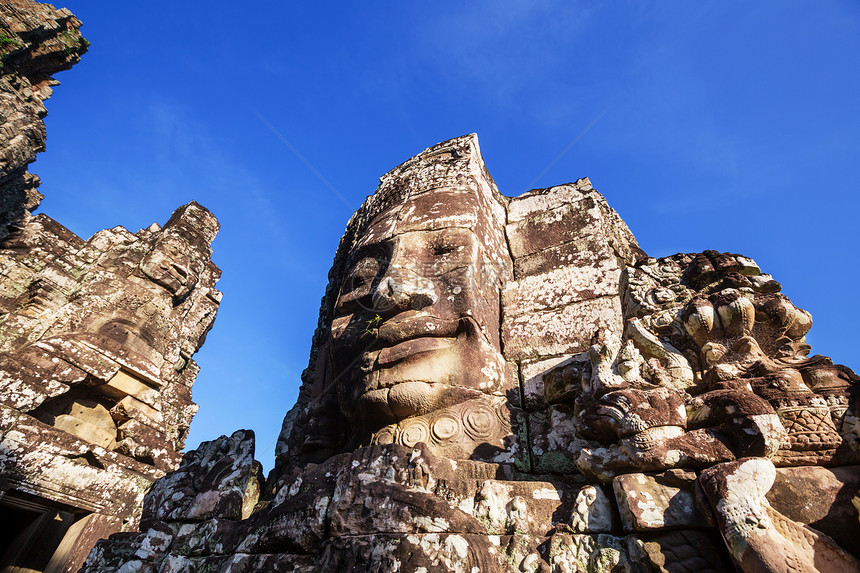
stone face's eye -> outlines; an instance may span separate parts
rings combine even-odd
[[[340,296],[337,303],[337,314],[343,314],[352,311],[357,304],[370,308],[370,297],[374,282],[382,270],[382,261],[378,258],[369,256],[358,260],[351,268],[344,278],[341,288]]]
[[[437,243],[433,249],[433,254],[436,256],[443,256],[452,252],[456,251],[457,246],[449,243]]]
[[[362,287],[372,282],[377,275],[380,269],[380,263],[376,258],[370,257],[366,257],[358,262],[351,270],[347,278],[347,284],[344,285],[351,290]]]

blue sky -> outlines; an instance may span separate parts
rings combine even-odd
[[[589,176],[652,256],[715,249],[749,255],[783,284],[785,294],[813,314],[812,350],[859,369],[856,327],[860,320],[857,266],[860,151],[860,4],[852,1],[802,2],[468,2],[411,3],[211,2],[140,3],[67,1],[66,5],[84,22],[83,33],[93,45],[77,67],[56,77],[62,82],[47,105],[48,148],[31,169],[43,178],[41,210],[85,238],[100,229],[122,224],[132,231],[166,219],[177,206],[194,199],[214,212],[223,225],[213,249],[225,296],[213,330],[197,358],[202,370],[193,391],[200,410],[192,426],[188,447],[242,427],[257,432],[257,458],[269,469],[282,417],[295,401],[335,246],[349,217],[385,172],[435,142],[477,131],[488,168],[506,196]]]

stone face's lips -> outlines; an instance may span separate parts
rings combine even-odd
[[[403,342],[424,337],[440,338],[445,337],[452,337],[456,335],[460,321],[460,316],[454,316],[443,318],[431,315],[425,312],[409,310],[398,314],[386,320],[379,326],[378,335],[378,341],[381,346],[391,347]]]
[[[353,325],[333,327],[333,353],[348,356],[355,356],[359,354],[371,354],[386,349],[391,349],[403,343],[425,338],[436,339],[453,339],[458,336],[462,321],[460,317],[447,318],[443,319],[426,313],[409,310],[387,319],[379,325],[378,329],[359,332],[359,336],[349,335]],[[334,321],[340,321],[350,316],[336,316]],[[363,325],[369,321],[360,321],[356,324]]]
[[[434,337],[423,337],[406,341],[381,350],[378,357],[378,365],[385,365],[392,364],[417,354],[450,348],[455,343],[454,339]]]

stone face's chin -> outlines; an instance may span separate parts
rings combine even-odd
[[[451,387],[443,384],[436,384],[418,381],[398,383],[388,389],[388,406],[397,419],[402,419],[430,412],[445,406],[452,398],[449,394]]]
[[[470,400],[479,398],[484,395],[479,391],[443,383],[436,383],[420,381],[396,382],[389,387],[369,391],[361,395],[356,401],[353,413],[357,424],[364,430],[374,432],[386,425],[412,417],[423,415]]]
[[[401,419],[429,412],[444,405],[445,401],[444,389],[438,384],[429,384],[425,382],[403,382],[390,388],[388,396],[389,405],[394,415]]]

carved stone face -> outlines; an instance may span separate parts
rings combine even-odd
[[[333,317],[331,362],[341,405],[358,434],[372,433],[383,426],[489,394],[500,394],[504,370],[498,340],[499,302],[497,280],[484,255],[485,246],[470,227],[440,227],[440,220],[475,217],[473,212],[448,201],[447,195],[430,193],[398,207],[398,211],[426,208],[431,201],[445,214],[422,223],[410,224],[404,233],[390,211],[382,212],[371,224],[348,257]]]
[[[174,234],[164,234],[155,243],[152,249],[142,260],[140,266],[142,272],[156,283],[167,289],[176,299],[183,299],[195,286],[203,269],[203,262],[192,258],[193,249],[185,238]]]
[[[395,443],[411,447],[422,441],[436,454],[456,459],[492,461],[518,453],[509,398],[520,395],[518,384],[501,351],[501,288],[513,275],[513,263],[505,235],[507,199],[501,195],[485,168],[474,134],[437,144],[380,177],[380,186],[352,216],[336,253],[307,370],[303,374],[299,401],[286,420],[278,444],[278,460],[286,460],[293,452],[307,460],[321,461],[336,453],[361,446]]]

